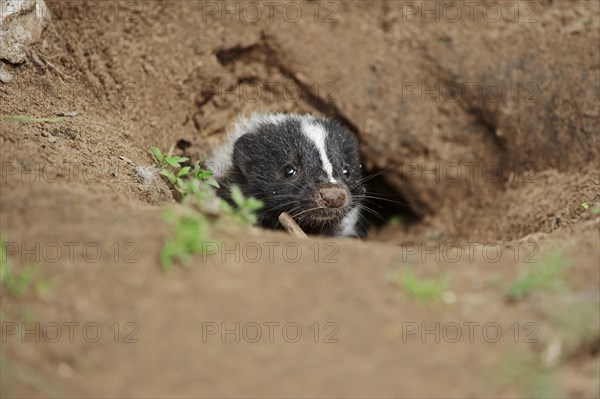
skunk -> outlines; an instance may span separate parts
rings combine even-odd
[[[232,185],[237,185],[246,197],[251,196],[264,201],[264,207],[257,213],[259,224],[269,228],[282,228],[277,217],[283,212],[287,212],[307,234],[331,236],[358,236],[360,232],[358,225],[365,188],[362,182],[362,166],[360,160],[357,140],[355,135],[334,119],[308,115],[278,114],[254,114],[249,118],[240,118],[226,143],[216,149],[206,164],[220,185],[217,194],[232,204],[230,190]]]

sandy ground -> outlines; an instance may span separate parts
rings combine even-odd
[[[151,1],[137,2],[47,2],[53,20],[25,64],[3,66],[15,79],[0,86],[0,114],[48,117],[77,112],[59,123],[30,123],[0,119],[1,164],[0,223],[7,256],[19,271],[27,264],[37,264],[36,280],[55,278],[55,284],[42,295],[31,290],[19,298],[2,291],[2,396],[13,397],[600,397],[600,215],[599,135],[600,103],[600,5],[591,1],[483,2],[472,10],[462,2],[345,1],[341,2],[249,2]],[[173,233],[163,216],[166,209],[178,206],[165,182],[143,183],[133,167],[154,164],[148,148],[177,144],[177,152],[198,159],[223,140],[225,132],[239,114],[255,111],[312,112],[338,117],[358,135],[367,173],[383,172],[371,181],[371,190],[393,200],[370,204],[380,215],[363,240],[314,237],[298,241],[284,233],[251,228],[211,229],[211,253],[195,255],[189,267],[167,275],[159,265],[160,248]],[[560,290],[533,292],[518,301],[508,300],[505,288],[533,266],[550,267],[557,247],[561,252]],[[441,300],[424,305],[392,276],[408,268],[421,278],[448,280]]]

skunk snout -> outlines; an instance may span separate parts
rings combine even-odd
[[[330,185],[319,188],[319,194],[320,198],[324,205],[330,208],[340,208],[347,204],[348,200],[348,194],[346,189],[340,186],[336,185]]]

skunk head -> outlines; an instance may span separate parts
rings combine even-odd
[[[309,116],[275,114],[277,115],[256,115],[237,126],[244,130],[234,142],[228,177],[231,183],[239,185],[245,195],[260,199],[266,204],[259,214],[259,220],[266,226],[277,227],[279,214],[284,211],[290,214],[305,232],[312,234],[335,235],[354,235],[360,207],[360,198],[365,190],[361,182],[362,174],[357,141],[353,134],[334,120]]]

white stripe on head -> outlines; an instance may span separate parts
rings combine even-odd
[[[327,174],[328,178],[331,183],[338,183],[333,177],[333,168],[327,156],[325,143],[327,132],[320,124],[310,121],[303,120],[301,127],[303,134],[312,142],[313,142],[320,156],[321,162],[323,169]]]

